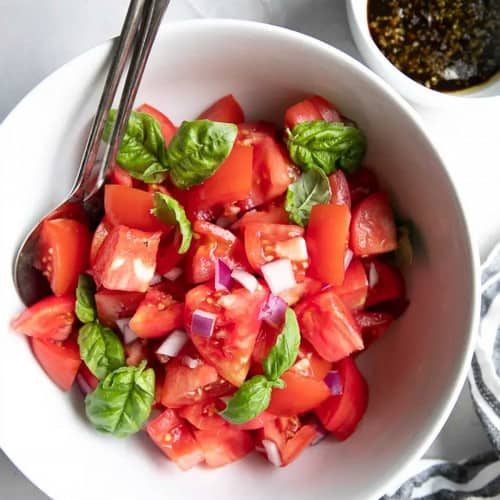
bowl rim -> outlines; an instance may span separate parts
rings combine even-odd
[[[382,52],[376,44],[371,35],[368,27],[367,8],[369,0],[346,0],[349,23],[352,35],[357,47],[366,63],[385,80],[414,103],[437,106],[442,105],[448,106],[456,103],[465,104],[475,104],[492,100],[496,101],[500,99],[500,95],[475,95],[474,91],[465,90],[461,93],[445,93],[428,88],[409,77],[393,65]],[[373,68],[370,58],[374,59],[381,70]],[[364,46],[360,47],[360,38]],[[499,79],[498,74],[492,78]],[[384,73],[388,75],[386,79]]]
[[[408,450],[405,457],[401,460],[396,473],[388,480],[372,491],[370,498],[377,499],[389,491],[393,490],[411,475],[412,467],[415,463],[428,449],[446,422],[458,398],[466,379],[473,353],[479,320],[479,253],[470,224],[465,212],[462,197],[441,155],[426,132],[423,121],[414,109],[378,75],[354,58],[329,44],[313,37],[290,29],[261,22],[237,19],[208,18],[210,19],[192,19],[162,23],[158,37],[165,36],[165,32],[190,33],[197,33],[201,30],[216,32],[222,29],[235,29],[255,34],[270,33],[282,38],[302,43],[354,67],[361,74],[393,100],[414,126],[418,128],[428,144],[430,150],[440,164],[443,173],[450,186],[450,195],[456,202],[468,245],[466,251],[471,271],[471,287],[473,294],[470,305],[470,312],[466,327],[467,336],[458,366],[454,384],[448,387],[434,422],[425,432],[426,436],[419,444]],[[44,91],[45,87],[58,79],[66,72],[70,72],[73,66],[79,64],[86,58],[92,59],[100,52],[109,52],[115,38],[110,38],[96,45],[62,65],[42,80],[23,97],[9,113],[0,125],[0,140],[3,135],[2,131],[15,115],[34,98]],[[55,493],[52,487],[39,480],[33,480],[31,471],[22,468],[23,459],[17,450],[11,449],[0,441],[0,448],[24,475],[34,484],[49,495]]]

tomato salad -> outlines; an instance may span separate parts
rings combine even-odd
[[[397,224],[386,193],[380,190],[374,172],[362,165],[366,144],[361,130],[325,99],[315,95],[286,109],[283,131],[266,122],[245,122],[241,107],[231,94],[217,101],[193,121],[185,121],[178,127],[159,111],[146,103],[132,112],[119,152],[104,188],[104,215],[96,230],[91,230],[82,211],[71,207],[43,223],[35,265],[48,280],[53,294],[34,304],[13,320],[12,327],[28,337],[35,357],[55,384],[68,391],[76,381],[85,395],[86,416],[97,430],[123,437],[144,429],[165,455],[184,471],[202,462],[214,468],[232,462],[256,450],[276,466],[287,466],[305,449],[330,433],[340,441],[352,435],[368,407],[368,385],[356,364],[356,355],[379,337],[406,308],[405,282],[396,264],[396,256],[411,257],[407,225]],[[103,139],[109,139],[116,113],[111,111]]]

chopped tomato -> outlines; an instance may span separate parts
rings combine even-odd
[[[179,229],[177,229],[160,241],[157,255],[156,272],[162,276],[181,263],[185,255],[178,252],[182,242],[182,237]]]
[[[137,110],[140,112],[144,112],[149,114],[155,118],[160,124],[160,130],[164,140],[167,147],[168,145],[175,134],[177,129],[175,125],[162,113],[152,106],[147,104],[142,104]]]
[[[276,339],[280,332],[280,330],[271,326],[262,321],[260,330],[257,336],[254,348],[252,354],[252,361],[260,365],[267,356],[272,348],[276,344]],[[262,369],[257,372],[262,374]]]
[[[67,339],[71,332],[76,318],[74,313],[75,303],[75,298],[71,294],[58,297],[52,296],[45,298],[34,304],[25,310],[12,321],[11,325],[14,330],[31,337],[43,338],[48,340],[61,341]]]
[[[348,181],[345,175],[341,170],[337,170],[337,171],[329,176],[329,183],[332,195],[331,198],[330,203],[337,205],[347,205],[350,209],[351,205],[351,198]]]
[[[133,179],[129,173],[118,165],[114,164],[110,170],[109,174],[107,179],[110,184],[123,185],[121,186],[133,187]]]
[[[330,122],[337,122],[341,121],[341,117],[332,103],[331,103],[319,95],[315,95],[299,102],[288,108],[285,114],[285,126],[291,129],[296,125],[303,122],[319,120]]]
[[[163,280],[158,284],[151,287],[151,289],[158,290],[162,292],[171,296],[175,300],[179,302],[183,302],[186,294],[192,286],[187,283],[183,274],[176,279],[172,281],[168,279]]]
[[[160,290],[152,288],[147,291],[146,295],[139,305],[130,321],[129,325],[132,330],[138,337],[147,338],[161,337],[165,336],[173,330],[183,326],[184,304],[173,299],[171,295],[167,294]]]
[[[125,361],[127,366],[138,366],[144,359],[148,359],[150,354],[146,340],[142,339],[137,339],[132,342],[124,345],[125,353]]]
[[[343,390],[342,395],[332,395],[316,409],[316,413],[325,428],[335,434],[338,439],[344,440],[353,433],[366,410],[368,402],[368,388],[367,383],[351,358],[347,357],[338,362],[337,367],[341,379]]]
[[[330,102],[324,98],[318,95],[314,95],[308,99],[317,108],[321,115],[323,120],[329,122],[338,122],[342,121],[341,116],[334,105]]]
[[[386,194],[381,192],[376,192],[363,199],[353,210],[351,228],[351,247],[355,255],[360,256],[366,256],[384,253],[395,250],[397,246],[396,228],[393,214]]]
[[[317,280],[310,278],[306,276],[303,281],[299,282],[293,287],[283,291],[278,295],[290,306],[292,306],[299,302],[303,298],[315,294],[323,288],[323,283]]]
[[[109,184],[105,186],[104,200],[104,204],[106,219],[114,225],[123,225],[128,227],[145,231],[157,231],[161,230],[167,232],[171,230],[172,226],[160,222],[151,212],[154,207],[154,203],[153,194],[142,190],[126,186]]]
[[[319,381],[323,381],[328,372],[332,369],[332,363],[321,358],[310,344],[304,339],[302,339],[299,349],[297,359],[291,370],[306,377],[309,377]]]
[[[75,340],[71,338],[62,343],[60,342],[55,342],[42,338],[33,338],[31,340],[31,346],[34,354],[40,364],[51,380],[63,390],[68,391],[73,384],[81,364],[80,354],[78,345]]]
[[[235,288],[230,292],[216,291],[212,286],[202,285],[190,290],[186,295],[185,327],[193,343],[204,359],[215,367],[221,376],[236,386],[240,386],[246,378],[250,366],[251,356],[261,324],[260,315],[261,308],[267,299],[268,292],[260,283],[255,292],[251,293],[244,288]],[[211,337],[202,337],[191,330],[193,314],[197,309],[210,313],[216,314],[215,328]]]
[[[306,235],[307,247],[311,261],[310,273],[315,279],[335,285],[341,285],[344,280],[344,261],[348,243],[349,234],[350,212],[347,205],[318,204],[312,208]]]
[[[276,415],[271,414],[267,411],[264,411],[252,419],[244,423],[240,424],[234,424],[232,425],[241,430],[255,430],[263,428],[266,423],[272,421],[276,419]]]
[[[230,425],[217,413],[225,408],[225,404],[219,400],[215,400],[202,403],[198,403],[184,407],[179,409],[179,415],[185,419],[198,430],[213,430]]]
[[[357,311],[354,316],[355,319],[361,329],[365,347],[367,347],[382,335],[388,328],[394,319],[393,315],[387,312],[367,311]]]
[[[236,224],[242,233],[248,223],[253,223],[287,224],[289,220],[287,212],[286,212],[282,203],[278,204],[273,204],[265,209],[247,211]]]
[[[344,281],[342,285],[332,288],[335,292],[342,300],[347,307],[351,310],[357,310],[362,308],[366,303],[368,291],[368,279],[363,265],[361,261],[357,259],[353,259],[346,271]]]
[[[94,233],[91,244],[90,253],[90,258],[89,260],[90,266],[93,266],[99,249],[111,230],[113,225],[107,220],[105,216],[97,227]]]
[[[285,258],[291,261],[296,280],[301,281],[304,279],[306,270],[309,265],[308,255],[305,241],[303,237],[304,229],[294,225],[249,223],[245,225],[244,236],[245,251],[249,262],[251,266],[255,271],[260,272],[263,265],[277,259]]]
[[[181,470],[187,470],[204,461],[204,455],[202,449],[194,438],[187,424],[177,416],[174,410],[167,409],[147,425],[146,430],[148,434],[153,441],[167,457],[171,459]]]
[[[221,98],[200,114],[198,119],[204,119],[221,122],[233,123],[237,124],[244,121],[244,115],[241,107],[232,94],[230,94]]]
[[[205,221],[196,221],[193,226],[193,240],[185,261],[185,269],[187,280],[192,283],[201,283],[213,279],[215,272],[215,264],[217,259],[220,259],[231,268],[242,268],[246,269],[248,265],[243,246],[241,242],[233,233],[218,226]]]
[[[309,341],[321,357],[332,362],[340,360],[355,351],[363,349],[363,344],[360,330],[347,307],[331,288],[299,302],[295,309],[302,336]]]
[[[195,437],[197,441],[203,450],[206,462],[209,467],[219,467],[238,460],[242,458],[252,451],[254,447],[254,440],[251,434],[247,431],[236,429],[228,426],[213,430],[202,430],[194,431]]]
[[[134,292],[129,292],[101,289],[95,294],[95,298],[97,313],[100,322],[107,326],[114,327],[117,319],[131,317],[134,313],[144,297],[144,293]]]
[[[369,278],[370,285],[368,289],[368,295],[366,301],[366,308],[387,301],[399,299],[404,299],[405,295],[405,287],[404,280],[398,268],[380,259],[374,258],[365,262],[365,268]]]
[[[91,234],[86,225],[76,220],[59,218],[55,219],[45,220],[42,226],[38,249],[38,254],[35,265],[49,281],[51,289],[55,295],[62,295],[75,292],[79,274],[85,271],[88,265],[91,241]]]
[[[142,292],[146,291],[155,272],[156,256],[161,232],[145,232],[123,226],[115,226],[111,231],[99,249],[92,271],[93,277],[97,284],[111,290],[132,291]]]
[[[84,382],[92,392],[95,389],[99,383],[99,379],[92,374],[88,368],[85,363],[82,362],[79,369],[77,376],[78,377],[82,377]]]
[[[362,167],[349,176],[348,181],[350,189],[350,194],[352,206],[354,206],[369,195],[379,190],[377,178],[373,171],[366,167]]]
[[[261,140],[265,137],[269,137],[274,138],[276,130],[275,125],[271,123],[263,121],[256,122],[246,122],[238,124],[238,133],[237,140],[242,144],[248,145],[252,145]]]

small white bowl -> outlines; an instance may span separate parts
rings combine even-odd
[[[484,84],[462,91],[448,93],[440,92],[430,89],[408,77],[391,63],[380,50],[374,41],[369,30],[367,9],[369,0],[346,0],[348,19],[353,38],[366,64],[388,82],[398,92],[413,103],[428,106],[449,106],[459,103],[474,102],[478,99],[484,100],[491,99],[500,99],[500,77],[497,75]]]

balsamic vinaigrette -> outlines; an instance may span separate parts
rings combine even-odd
[[[500,70],[500,0],[368,0],[368,19],[371,35],[378,47],[394,66],[411,78],[429,88],[440,91],[453,91],[462,90],[485,82]]]

